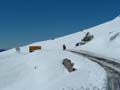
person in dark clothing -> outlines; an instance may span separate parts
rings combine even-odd
[[[66,50],[66,47],[64,43],[63,46],[63,50]]]

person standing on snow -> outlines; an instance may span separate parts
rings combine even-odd
[[[64,43],[63,46],[63,50],[66,50],[66,47]]]

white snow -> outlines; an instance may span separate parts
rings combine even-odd
[[[120,62],[119,59],[120,59],[120,54],[119,56],[120,50],[120,33],[119,35],[120,31],[119,32],[120,28],[120,17],[119,17],[115,18],[115,19],[104,24],[98,25],[100,26],[94,27],[92,28],[87,30],[87,32],[89,32],[94,35],[95,38],[91,41],[85,45],[78,47],[76,49],[89,51],[95,53],[109,57],[111,57],[119,60],[118,61],[119,62]]]
[[[11,57],[8,59],[0,60],[0,73],[1,71],[0,78],[0,90],[62,90],[63,88],[67,90],[72,89],[78,89],[83,87],[86,88],[90,88],[91,90],[95,87],[100,88],[106,87],[107,86],[103,83],[107,83],[106,73],[103,68],[102,68],[97,64],[86,59],[86,58],[78,56],[68,52],[55,50],[56,51],[50,51],[45,50],[41,51],[37,51],[33,53],[20,56],[22,55],[19,52],[15,57]],[[78,70],[72,73],[67,72],[67,71],[62,64],[62,62],[64,58],[68,58],[72,60],[73,63],[75,63],[75,65],[74,67]]]
[[[119,43],[120,37],[119,33],[120,27],[120,17],[115,18],[115,19],[105,23],[86,30],[82,31],[69,35],[63,37],[57,38],[54,40],[50,40],[39,42],[38,42],[21,47],[21,51],[20,52],[16,52],[14,48],[10,50],[0,53],[0,90],[79,90],[83,89],[84,90],[88,88],[91,90],[95,90],[92,88],[99,88],[97,89],[105,88],[101,90],[105,90],[107,84],[107,78],[105,70],[102,67],[95,63],[85,58],[63,50],[62,46],[64,43],[67,47],[67,49],[82,50],[90,51],[91,52],[102,55],[115,58],[120,59],[119,53],[120,49],[119,47],[120,45],[120,41]],[[74,68],[78,69],[75,72],[69,73],[62,64],[63,59],[66,59],[64,58],[68,58],[75,64]],[[90,34],[94,35],[94,39],[84,45],[76,47],[75,44],[81,41],[87,32],[90,32]],[[42,50],[39,50],[32,53],[29,53],[29,46],[31,46],[32,45],[38,45],[42,46]]]

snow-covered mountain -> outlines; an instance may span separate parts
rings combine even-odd
[[[97,26],[69,35],[51,40],[44,41],[35,43],[21,47],[20,46],[21,51],[20,52],[16,52],[14,48],[10,50],[3,52],[0,53],[0,90],[74,90],[79,90],[88,88],[91,90],[93,90],[93,88],[97,88],[100,89],[104,87],[105,88],[101,90],[105,90],[106,88],[107,79],[105,70],[100,66],[94,62],[93,62],[89,60],[84,57],[81,57],[72,53],[65,51],[63,51],[63,44],[65,44],[68,50],[69,49],[80,50],[84,50],[88,51],[102,55],[115,58],[118,59],[120,58],[119,54],[120,50],[120,41],[119,43],[120,37],[120,18],[119,16],[115,18],[115,19]],[[64,58],[69,58],[74,64],[74,66],[77,70],[71,73],[68,72],[65,68],[62,63]],[[37,45],[42,46],[42,50],[38,50],[32,53],[29,53],[29,46],[33,46],[31,45]],[[83,39],[89,31],[89,34],[93,36],[93,38],[83,44],[81,44],[81,42],[83,43]],[[78,43],[80,44],[76,46],[77,42]]]

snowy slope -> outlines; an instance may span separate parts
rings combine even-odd
[[[104,55],[104,54],[108,56],[112,56],[111,55],[115,58],[120,58],[119,54],[118,56],[120,49],[119,51],[120,41],[119,43],[120,33],[119,35],[120,31],[119,32],[120,28],[120,18],[119,16],[117,17],[116,18],[112,20],[102,24],[85,30],[69,35],[63,37],[57,38],[54,40],[49,40],[41,42],[37,42],[30,45],[40,45],[42,46],[44,50],[50,50],[57,49],[58,50],[62,49],[62,45],[64,44],[66,45],[68,49],[72,49],[74,48],[75,50],[75,44],[81,41],[87,32],[90,32],[90,34],[94,35],[94,39],[85,45],[81,46],[78,48],[77,49],[81,49],[94,52],[97,53],[97,52]],[[116,36],[113,40],[110,39],[113,37]],[[26,45],[26,49],[28,48],[29,44],[27,47]],[[113,52],[113,48],[114,50],[116,52]],[[27,51],[29,50],[25,50]]]
[[[12,57],[8,59],[0,60],[0,72],[3,74],[0,74],[0,90],[56,90],[64,88],[67,90],[69,86],[69,88],[82,88],[80,87],[88,88],[88,87],[92,89],[93,88],[95,87],[102,88],[107,86],[105,84],[107,79],[106,77],[106,73],[103,68],[102,68],[98,65],[97,64],[86,59],[85,58],[74,55],[71,53],[66,52],[62,51],[37,51],[37,52],[21,56],[22,55],[12,58],[14,57]],[[75,64],[75,68],[78,69],[78,70],[72,73],[67,72],[67,71],[62,64],[62,60],[65,58],[70,58]]]
[[[67,49],[71,49],[91,51],[91,52],[99,54],[116,58],[120,59],[119,52],[119,48],[120,42],[119,44],[120,36],[119,32],[120,26],[120,17],[115,18],[115,19],[105,23],[86,30],[82,31],[66,36],[58,38],[54,40],[50,40],[39,42],[38,42],[21,47],[21,51],[22,52],[18,53],[13,49],[3,52],[0,53],[0,90],[67,90],[76,89],[85,88],[83,89],[89,88],[92,90],[96,87],[100,89],[107,86],[106,85],[107,81],[106,74],[105,70],[97,64],[87,59],[73,54],[68,52],[62,51],[62,46],[64,43],[67,47]],[[62,62],[64,58],[68,58],[72,60],[75,64],[75,68],[78,70],[72,73],[68,73],[64,66],[63,67]],[[81,41],[87,32],[90,32],[90,34],[94,35],[94,39],[87,43],[87,44],[77,47],[76,48],[75,44]],[[31,53],[29,53],[29,46],[31,46],[32,45],[38,45],[42,46],[42,50]]]
[[[119,27],[120,23],[120,17],[118,17],[113,20],[104,24],[98,26],[94,28],[88,29],[87,31],[94,35],[95,38],[91,41],[85,45],[81,46],[75,49],[79,50],[77,49],[89,51],[95,53],[106,56],[114,58],[119,60],[120,58],[120,54],[119,56],[120,50],[120,41],[119,43],[120,39],[120,25]]]

